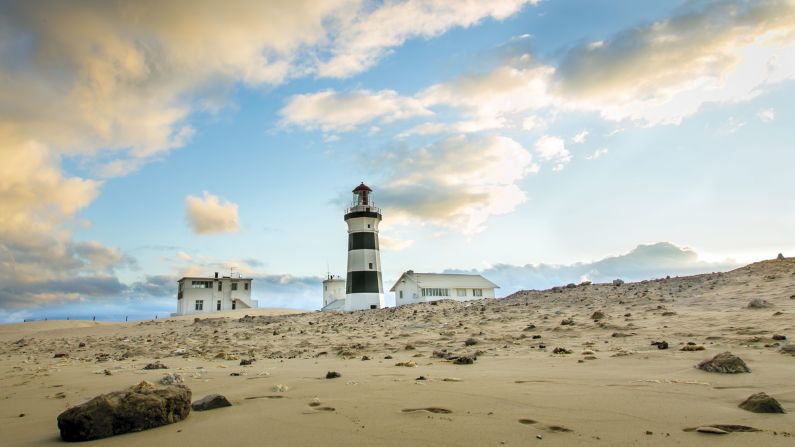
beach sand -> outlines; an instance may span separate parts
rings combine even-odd
[[[91,446],[217,445],[324,446],[378,445],[521,446],[635,445],[682,446],[733,445],[795,446],[795,356],[780,352],[795,335],[795,258],[759,262],[730,272],[613,285],[600,284],[518,293],[504,299],[463,302],[443,302],[345,314],[293,313],[283,310],[242,310],[196,321],[192,316],[145,322],[103,323],[76,321],[47,321],[0,326],[0,437],[2,446],[35,446],[61,444],[55,418],[64,410],[96,396],[147,380],[156,383],[166,373],[180,373],[196,400],[212,392],[226,395],[234,406],[205,412],[192,412],[186,420],[159,428],[92,441]],[[696,364],[726,350],[744,359],[752,372],[745,374],[710,373],[694,368]],[[756,414],[737,407],[746,397],[762,390],[780,401],[788,414]],[[760,430],[716,435],[685,430],[715,424],[750,426]],[[440,351],[477,357],[473,364],[459,365],[433,354]],[[746,307],[756,297],[770,305],[756,310]],[[158,360],[169,369],[143,370],[144,365]],[[670,348],[660,351],[651,341],[666,341]],[[688,343],[705,348],[699,351],[681,351]],[[325,379],[328,371],[340,372],[341,378]],[[606,316],[597,322],[590,317],[598,310]],[[240,359],[257,359],[249,366],[240,366]],[[775,334],[788,336],[788,340],[772,340]],[[552,353],[559,346],[571,353]]]

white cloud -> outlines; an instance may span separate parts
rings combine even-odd
[[[757,115],[760,120],[765,123],[774,121],[776,117],[775,111],[776,110],[772,108],[768,108],[766,109],[760,110]]]
[[[540,159],[544,161],[549,161],[554,163],[553,170],[558,171],[563,169],[571,160],[571,153],[565,148],[565,144],[563,138],[545,135],[536,141],[534,148]]]
[[[203,235],[208,234],[231,233],[239,231],[238,205],[221,199],[217,196],[210,194],[204,190],[202,198],[191,196],[186,196],[186,201],[187,209],[186,214],[189,225],[194,233]]]
[[[331,90],[325,90],[317,93],[297,95],[292,96],[280,112],[283,123],[297,125],[309,129],[318,128],[326,132],[335,131],[339,132],[350,131],[363,124],[378,121],[387,123],[393,121],[418,116],[426,116],[432,114],[418,100],[401,96],[393,90],[384,90],[376,92],[365,90],[356,90],[348,92],[338,92]]]
[[[580,144],[585,142],[588,135],[589,135],[589,131],[586,129],[579,132],[572,138],[572,142],[576,144]]]
[[[522,129],[528,131],[542,131],[546,130],[549,125],[547,121],[535,115],[530,116],[525,118],[522,123]]]
[[[467,0],[452,2],[444,0],[416,0],[404,2],[386,2],[369,13],[355,16],[341,27],[341,33],[336,37],[331,59],[319,63],[318,74],[324,77],[346,77],[360,72],[372,66],[392,48],[400,45],[410,38],[415,37],[430,38],[441,34],[454,27],[468,27],[476,24],[486,18],[501,20],[513,15],[528,1],[524,0],[494,0],[486,2],[475,0]],[[538,3],[534,0],[529,3]]]
[[[599,158],[605,155],[607,155],[609,149],[605,148],[599,148],[601,149],[597,149],[589,155],[585,155],[585,159],[590,160],[594,160]]]
[[[483,230],[491,216],[509,213],[526,200],[526,196],[517,183],[530,173],[537,172],[538,166],[533,162],[531,153],[517,142],[507,137],[492,137],[472,138],[458,136],[448,138],[416,150],[404,150],[388,154],[384,163],[388,162],[391,169],[390,175],[378,189],[379,203],[390,208],[391,220],[409,225],[430,223],[434,225],[468,234],[472,234]]]

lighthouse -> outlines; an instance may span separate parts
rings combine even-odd
[[[374,206],[372,199],[372,189],[363,183],[353,189],[353,198],[351,207],[346,209],[344,217],[348,227],[348,255],[346,288],[345,311],[368,309],[379,309],[384,307],[384,301],[378,235],[378,225],[382,219],[381,210]]]

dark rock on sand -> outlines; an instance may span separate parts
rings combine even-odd
[[[327,379],[332,379],[341,377],[341,374],[337,372],[333,371],[328,371],[325,377]]]
[[[55,353],[53,357],[54,358],[67,358],[70,356],[66,353]]]
[[[786,354],[795,355],[795,344],[788,344],[790,345],[783,346],[780,350],[781,353]]]
[[[761,413],[785,413],[785,411],[777,400],[763,392],[759,392],[748,397],[746,400],[739,404],[739,407],[750,412]]]
[[[711,359],[705,360],[701,362],[696,366],[697,368],[708,372],[727,373],[750,373],[750,370],[743,360],[729,352],[724,352],[719,354],[718,354]]]
[[[61,437],[64,441],[83,441],[103,438],[119,434],[144,430],[180,421],[186,418],[190,412],[191,391],[187,387],[180,385],[159,388],[148,382],[144,381],[127,389],[100,395],[84,403],[68,409],[59,415],[57,419]]]
[[[191,408],[196,411],[203,411],[226,407],[232,406],[232,405],[225,396],[218,394],[210,394],[195,402],[191,403]]]
[[[475,357],[471,356],[459,356],[459,357],[454,358],[453,363],[457,365],[464,365],[473,364],[475,360]]]
[[[477,340],[473,338],[468,338],[464,343],[465,346],[471,346],[475,345],[479,343],[478,340]]]
[[[605,314],[601,311],[596,311],[591,315],[591,319],[595,321],[597,321],[601,320],[605,318]]]
[[[168,367],[157,360],[156,362],[147,364],[143,369],[146,370],[164,369],[168,369]]]
[[[755,298],[751,300],[747,306],[750,309],[757,309],[768,308],[772,306],[769,302],[760,298]]]
[[[657,346],[658,349],[663,350],[668,349],[669,345],[666,341],[654,341],[650,344],[653,346]]]
[[[255,360],[256,359],[241,359],[239,365],[242,366],[248,366],[252,365]]]
[[[772,338],[774,340],[780,341],[788,339],[787,338],[787,337],[783,335],[775,334],[777,335],[773,335]]]

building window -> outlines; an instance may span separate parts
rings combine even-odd
[[[236,302],[234,299],[232,302],[232,310],[235,310],[236,308]]]
[[[423,288],[422,291],[422,296],[430,296],[445,297],[449,296],[449,289],[443,288]]]
[[[250,283],[246,282],[244,284],[244,290],[249,290],[249,284]]]
[[[191,283],[191,287],[194,288],[211,288],[212,286],[212,281],[192,281]]]
[[[218,284],[218,291],[221,292],[222,290],[222,282],[219,281]]]
[[[484,296],[483,295],[483,290],[481,289],[473,289],[473,296],[480,297]]]
[[[403,291],[401,291],[403,290],[399,291],[399,298],[402,299],[403,297]]]
[[[231,285],[231,289],[232,291],[236,291],[238,287],[238,284],[236,283],[232,283]]]
[[[217,303],[216,310],[220,311],[221,309],[221,300],[218,300]]]
[[[373,269],[373,263],[369,263],[369,269]]]
[[[195,310],[203,310],[203,300],[196,300],[195,303]]]
[[[324,291],[327,291],[328,289],[327,285],[324,285]]]
[[[182,299],[183,297],[183,292],[180,290],[178,293],[178,299]]]
[[[467,295],[466,290],[467,292],[467,289],[459,288],[457,289],[456,289],[458,298],[459,297],[466,297]]]

